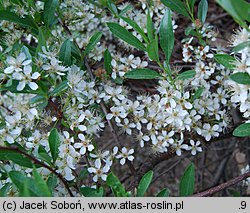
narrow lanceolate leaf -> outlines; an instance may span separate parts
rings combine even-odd
[[[246,21],[250,22],[250,17],[249,13],[250,9],[250,5],[247,1],[243,0],[216,0],[217,3],[225,10],[241,25],[245,27],[249,27],[248,26],[245,22]]]
[[[62,82],[57,86],[56,86],[54,90],[49,93],[49,96],[56,96],[60,94],[60,93],[68,88],[68,81],[66,80]]]
[[[32,168],[33,166],[33,164],[30,159],[29,159],[23,155],[19,153],[17,153],[14,151],[0,150],[0,160],[3,161],[12,161],[14,163],[19,165],[23,167]]]
[[[58,156],[59,152],[60,139],[59,136],[57,129],[54,128],[50,133],[49,138],[49,145],[51,154],[54,162],[55,162]]]
[[[218,54],[214,55],[215,60],[220,64],[224,66],[224,67],[229,69],[233,69],[235,68],[235,64],[236,60],[235,58],[229,55],[225,54]]]
[[[169,190],[166,188],[162,190],[157,194],[157,197],[169,197]]]
[[[41,176],[37,171],[35,168],[33,168],[33,172],[32,173],[34,178],[34,182],[35,182],[37,189],[38,187],[40,191],[39,196],[44,197],[50,197],[52,196],[51,192],[48,187],[46,183]]]
[[[68,66],[72,64],[72,53],[71,55],[72,51],[71,48],[72,44],[71,46],[71,41],[68,39],[64,41],[60,49],[59,53],[59,57],[60,61],[62,61],[64,65],[67,65]]]
[[[112,57],[108,49],[107,48],[104,54],[104,67],[108,75],[109,73],[109,76],[112,72],[112,64],[111,66]]]
[[[149,41],[146,35],[143,30],[137,23],[129,18],[121,16],[120,18],[122,19],[132,27],[133,27],[133,29],[137,31],[142,37],[146,43],[149,43]]]
[[[191,78],[192,78],[196,75],[196,71],[194,70],[189,70],[187,71],[186,71],[180,74],[175,78],[178,80],[185,80]]]
[[[189,17],[189,15],[185,4],[180,0],[162,0],[160,1],[170,9],[174,11],[183,15],[184,16]]]
[[[96,46],[97,44],[100,40],[102,36],[102,32],[96,32],[90,39],[89,43],[88,44],[85,49],[84,53],[84,57],[85,56],[91,52]]]
[[[55,20],[56,19],[55,14],[57,8],[59,4],[59,1],[57,0],[46,0],[44,6],[44,22],[46,26],[51,26]]]
[[[9,174],[9,176],[11,180],[15,185],[19,191],[22,196],[27,196],[38,197],[43,195],[40,195],[41,191],[40,190],[35,183],[35,182],[33,179],[26,176],[21,172],[17,171],[10,171]],[[24,192],[25,190],[25,194]]]
[[[195,92],[191,99],[193,100],[191,101],[193,101],[200,98],[203,92],[204,88],[205,87],[198,87],[198,88]]]
[[[159,32],[160,38],[160,44],[163,51],[166,57],[166,61],[169,62],[174,46],[174,34],[172,24],[171,10],[167,9],[161,21]]]
[[[0,13],[0,20],[4,20],[12,22],[20,25],[26,27],[28,27],[35,30],[33,31],[37,33],[38,31],[37,32],[38,27],[32,17],[28,16],[27,16],[23,18],[20,17],[14,13],[11,12],[6,10],[1,10]]]
[[[153,70],[147,69],[133,69],[135,70],[128,71],[125,75],[126,78],[131,79],[153,79],[162,78],[162,75],[161,75],[157,72]]]
[[[248,73],[238,72],[239,73],[235,73],[230,76],[231,79],[236,82],[240,84],[249,85],[250,85],[250,75]]]
[[[143,197],[151,182],[153,177],[153,171],[148,171],[142,178],[139,183],[136,196],[139,197]]]
[[[153,40],[148,44],[147,48],[147,52],[150,59],[154,61],[159,61],[158,45],[158,39],[155,39]]]
[[[116,176],[111,172],[108,176],[106,182],[109,187],[111,187],[113,194],[117,197],[127,197],[128,195],[128,194],[125,189],[123,185],[121,183],[118,177]]]
[[[46,47],[46,34],[45,36],[46,32],[46,28],[44,27],[40,27],[39,29],[38,40],[38,44],[36,49],[36,53],[37,55],[39,51],[40,52],[42,51],[42,47]]]
[[[192,162],[187,169],[185,171],[182,177],[181,176],[180,186],[179,190],[180,196],[185,196],[192,195],[194,191],[195,181],[195,172],[194,165]]]
[[[5,183],[0,189],[0,197],[7,197],[9,190],[11,189],[11,185],[13,184],[10,183]]]
[[[150,12],[148,9],[147,16],[147,34],[150,41],[152,41],[154,38],[154,28],[152,18],[150,14]]]
[[[245,137],[250,136],[250,123],[245,123],[243,124],[242,124],[236,128],[233,132],[233,135],[237,137]]]
[[[204,23],[206,19],[208,8],[208,4],[207,0],[201,0],[198,6],[198,19]]]
[[[134,36],[134,35],[124,28],[118,24],[117,23],[113,23],[109,22],[107,24],[110,30],[115,36],[119,38],[136,48],[140,50],[146,51],[146,48],[141,41]]]
[[[246,41],[246,42],[241,43],[236,46],[233,48],[233,52],[237,53],[238,52],[242,50],[247,47],[250,47],[250,41]]]
[[[189,8],[190,6],[191,11],[193,11],[194,5],[196,1],[197,0],[188,0]]]
[[[82,187],[81,186],[80,191],[84,197],[103,197],[104,192],[103,187],[101,187],[98,189],[96,189],[88,187]]]

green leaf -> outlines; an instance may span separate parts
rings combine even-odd
[[[229,191],[233,198],[234,197],[242,197],[241,193],[239,191],[233,190],[229,190]]]
[[[198,87],[198,89],[197,89],[192,97],[192,101],[193,101],[200,98],[203,92],[204,88],[202,87]]]
[[[238,1],[232,0],[216,0],[216,2],[234,18],[236,22],[237,22],[244,27],[246,27],[247,29],[248,25],[244,22],[246,21],[250,22],[250,4],[247,2],[243,0],[236,0]]]
[[[250,41],[246,41],[246,42],[241,43],[236,46],[233,48],[233,52],[237,53],[238,52],[242,50],[247,47],[250,47]]]
[[[59,152],[60,140],[59,135],[57,129],[56,130],[55,128],[51,130],[49,137],[49,144],[50,150],[52,157],[53,161],[55,162],[58,156]]]
[[[206,18],[208,9],[208,4],[207,0],[201,0],[198,6],[198,18],[201,22],[202,20],[202,23],[205,23]]]
[[[118,11],[116,6],[111,0],[107,0],[107,4],[106,5],[111,12],[116,16],[118,15]]]
[[[226,68],[230,69],[234,69],[235,67],[235,62],[236,62],[235,58],[229,55],[225,54],[215,54],[214,57],[216,61],[220,64],[221,64]]]
[[[56,18],[55,15],[56,10],[59,5],[59,1],[57,0],[46,0],[44,6],[44,22],[47,27],[51,26],[54,22]]]
[[[85,56],[91,52],[96,46],[97,44],[100,40],[102,36],[102,32],[96,32],[90,39],[89,43],[88,44],[85,49],[84,53],[84,57]]]
[[[117,197],[127,197],[128,195],[124,187],[121,183],[117,176],[115,176],[112,172],[108,175],[106,183],[110,187],[111,187],[113,194]]]
[[[115,36],[119,38],[136,48],[140,50],[146,51],[146,49],[142,42],[138,39],[131,33],[127,30],[118,24],[116,23],[109,22],[107,24],[110,30]]]
[[[147,51],[148,55],[151,60],[156,61],[158,62],[159,60],[158,45],[158,39],[155,39],[153,40],[149,43],[147,47]]]
[[[179,191],[180,189],[180,196],[185,196],[192,195],[194,191],[195,181],[195,170],[194,165],[192,162],[185,171],[182,177],[181,176],[180,186]]]
[[[30,99],[30,103],[33,104],[35,104],[40,102],[44,102],[48,99],[47,98],[41,95],[37,95],[35,96]]]
[[[19,189],[20,195],[25,196],[34,196],[39,197],[40,195],[40,191],[39,189],[32,178],[29,178],[21,173],[22,172],[16,171],[10,171],[9,174],[9,176],[15,186]]]
[[[32,55],[30,53],[29,49],[25,46],[24,45],[21,49],[21,53],[22,52],[26,55],[27,59],[32,60]]]
[[[71,46],[72,56],[78,60],[81,60],[81,49],[80,51],[79,47],[76,46],[75,43],[71,42]]]
[[[197,1],[195,0],[188,0],[188,3],[191,10],[192,13],[193,11],[195,2]]]
[[[139,25],[134,21],[129,18],[121,16],[120,18],[123,20],[131,26],[133,27],[133,29],[137,31],[142,37],[146,43],[149,43],[149,41],[146,35]]]
[[[153,79],[162,78],[162,75],[161,75],[157,72],[153,70],[147,69],[134,69],[130,71],[128,71],[125,75],[125,77],[129,79]]]
[[[21,189],[19,189],[19,197],[32,197],[32,196],[28,188],[28,180],[24,182],[23,181],[23,185]]]
[[[4,129],[6,127],[6,123],[5,120],[0,120],[0,130]]]
[[[39,54],[37,53],[42,51],[42,47],[45,47],[45,49],[47,45],[46,44],[46,39],[47,29],[44,27],[40,27],[39,29],[38,40],[38,44],[36,50],[36,54]]]
[[[33,170],[33,172],[32,173],[34,178],[34,182],[35,182],[37,189],[38,187],[40,191],[39,196],[44,197],[50,197],[52,196],[51,192],[48,187],[46,183],[43,179],[40,174],[39,175],[37,171],[34,167]]]
[[[52,195],[54,189],[56,186],[58,182],[58,179],[56,175],[52,173],[51,173],[48,178],[46,183]]]
[[[80,192],[81,192],[83,196],[88,197],[103,197],[104,192],[103,187],[101,187],[98,189],[96,189],[88,187],[82,187],[80,188]]]
[[[152,19],[150,13],[149,9],[148,8],[147,17],[147,24],[146,29],[147,27],[147,33],[149,40],[149,41],[153,41],[154,37],[154,27]]]
[[[248,73],[238,72],[239,73],[235,73],[230,76],[231,79],[236,82],[240,84],[249,85],[250,85],[250,75]]]
[[[0,197],[7,197],[7,195],[10,189],[12,184],[10,183],[5,183],[3,187],[2,185],[2,188],[0,190]]]
[[[68,38],[67,40],[64,41],[60,49],[59,53],[59,57],[60,61],[62,61],[64,65],[68,66],[72,64],[72,57],[71,52],[72,54],[71,45],[72,47],[71,42]]]
[[[111,75],[112,71],[112,64],[111,66],[112,57],[108,49],[107,48],[104,54],[104,67],[107,73],[107,74]]]
[[[250,136],[250,123],[245,123],[240,125],[233,131],[233,135],[237,137],[245,137]]]
[[[177,80],[184,80],[195,77],[196,73],[196,71],[194,70],[189,70],[184,72],[183,72],[176,77]]]
[[[170,9],[177,12],[178,13],[183,14],[181,15],[188,17],[189,19],[189,15],[185,4],[180,0],[161,0],[162,3]]]
[[[139,197],[143,197],[151,182],[153,177],[153,171],[148,171],[142,178],[139,183],[136,196]]]
[[[49,164],[51,164],[52,159],[48,154],[45,149],[42,145],[39,145],[38,152],[39,156],[41,159]]]
[[[0,85],[0,92],[3,91],[9,91],[13,93],[22,93],[37,94],[44,95],[44,92],[39,89],[41,88],[39,88],[36,90],[32,90],[26,85],[25,87],[22,91],[18,91],[17,88],[18,83],[19,85],[19,81],[17,80],[12,80],[11,83],[11,85]]]
[[[33,168],[33,164],[30,159],[29,159],[23,155],[14,151],[0,150],[0,159],[1,161],[8,160],[13,162],[21,166],[29,168]]]
[[[166,188],[166,189],[161,190],[157,195],[157,197],[169,197],[169,189]]]
[[[172,24],[171,10],[167,9],[161,21],[160,26],[159,32],[160,38],[160,44],[163,51],[166,57],[167,64],[169,62],[174,46],[174,34]]]
[[[66,80],[62,82],[58,85],[57,85],[53,91],[49,92],[49,96],[51,97],[54,96],[58,96],[59,93],[60,95],[60,93],[68,88],[68,81]]]
[[[1,10],[0,13],[0,20],[4,20],[12,22],[20,25],[24,27],[31,28],[31,29],[34,34],[38,34],[38,29],[37,25],[33,19],[33,18],[29,16],[25,16],[24,18],[21,18],[17,15],[16,14],[6,10]]]
[[[130,5],[128,5],[123,9],[120,11],[119,16],[119,17],[123,16],[126,12],[133,9],[133,6],[129,4]]]

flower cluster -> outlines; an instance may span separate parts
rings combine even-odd
[[[95,188],[101,181],[105,181],[112,167],[117,163],[121,165],[132,164],[143,149],[149,147],[156,154],[174,151],[180,157],[185,151],[193,156],[203,151],[202,144],[212,140],[230,128],[231,118],[228,112],[232,106],[239,105],[244,117],[248,118],[250,111],[249,86],[229,80],[230,70],[216,62],[215,54],[222,52],[212,46],[216,36],[212,26],[205,24],[199,28],[197,32],[204,43],[199,43],[199,39],[189,36],[183,40],[182,61],[192,67],[193,76],[186,78],[179,78],[186,70],[172,71],[170,80],[163,74],[150,93],[146,90],[137,96],[122,83],[126,80],[126,73],[134,69],[152,68],[160,72],[160,68],[149,59],[146,54],[136,52],[134,48],[122,41],[114,39],[107,26],[106,22],[116,22],[137,37],[140,42],[144,39],[121,17],[114,17],[98,3],[93,4],[89,1],[67,0],[59,5],[60,15],[59,24],[51,26],[51,36],[47,39],[40,39],[47,34],[39,28],[39,35],[34,35],[30,32],[15,27],[15,25],[5,21],[0,21],[0,25],[4,30],[4,42],[0,42],[0,77],[1,81],[0,112],[0,146],[19,146],[28,153],[46,164],[53,167],[55,171],[72,184],[79,184],[78,176],[79,171],[86,171],[94,182],[86,184]],[[148,1],[140,0],[129,13],[124,12],[123,16],[132,20],[147,33],[147,15],[154,21],[154,30],[158,29],[166,8],[160,1],[153,1],[153,6],[151,10],[145,9]],[[106,130],[113,122],[116,126],[118,136],[124,134],[130,138],[134,137],[138,145],[123,143],[100,143],[100,139]],[[34,18],[44,9],[44,1],[37,1],[31,8],[27,2],[22,6],[13,7],[12,11],[25,18],[27,14]],[[250,73],[250,60],[249,47],[240,50],[233,73],[242,72]],[[87,47],[95,30],[101,31],[104,36],[91,50],[87,56],[80,56],[80,61],[73,55]],[[10,161],[3,167],[7,172],[13,169],[31,177],[32,169],[22,167]],[[232,42],[233,46],[249,40],[249,32],[243,29],[234,36]],[[103,69],[104,53],[108,49],[110,53],[110,72]],[[60,182],[55,185],[54,195],[68,195]],[[48,179],[51,174],[46,168],[36,169],[44,179]],[[64,48],[70,43],[70,55],[65,61]],[[130,5],[126,3],[117,5],[121,12]],[[174,30],[179,26],[175,23],[179,20],[175,17],[172,21],[172,26]],[[4,1],[3,5],[6,9],[12,1]],[[10,178],[5,178],[0,184],[11,182]],[[91,69],[87,63],[82,64],[83,59],[90,62]],[[31,45],[38,47],[35,52]],[[14,48],[15,42],[20,48]],[[194,24],[189,29],[195,30]],[[233,91],[232,97],[229,90]],[[67,38],[68,44],[64,42]]]

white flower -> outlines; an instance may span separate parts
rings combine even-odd
[[[192,145],[188,147],[187,150],[191,150],[191,154],[194,155],[196,155],[197,152],[202,152],[202,148],[198,146],[201,144],[200,141],[195,142],[192,140],[190,140],[190,145]]]
[[[121,121],[120,117],[121,118],[125,118],[127,115],[127,114],[124,108],[122,107],[116,107],[114,106],[110,108],[111,112],[112,113],[107,114],[106,117],[109,121],[110,120],[114,117],[115,117],[115,121],[118,123],[122,122]]]
[[[62,62],[58,61],[55,57],[52,57],[50,61],[50,64],[43,65],[42,67],[44,70],[57,73],[59,75],[65,75],[65,73],[63,73],[69,69],[63,66],[59,65]]]
[[[133,134],[132,133],[132,130],[130,130],[134,128],[137,126],[133,123],[129,123],[129,121],[126,117],[124,120],[124,121],[123,125],[122,123],[116,123],[118,124],[116,125],[121,127],[123,132],[125,132],[129,135]]]
[[[108,166],[111,166],[113,162],[113,161],[115,158],[118,152],[118,147],[116,146],[112,148],[114,149],[113,150],[109,155],[104,161]]]
[[[135,158],[131,155],[134,153],[134,149],[127,150],[126,146],[125,148],[124,146],[122,149],[122,152],[115,157],[118,159],[120,159],[120,164],[123,165],[125,164],[126,160],[126,159],[130,161],[133,161],[134,159]]]
[[[80,71],[80,68],[74,65],[75,66],[72,66],[68,72],[67,76],[68,84],[70,87],[71,88],[75,89],[76,85],[82,80],[84,73],[81,69]]]
[[[206,140],[206,141],[210,141],[212,136],[218,137],[219,135],[220,134],[216,131],[219,131],[219,127],[220,129],[219,125],[215,125],[211,126],[210,124],[206,123],[203,126],[202,132],[202,136],[204,136]]]
[[[22,71],[22,66],[26,66],[30,64],[33,61],[31,60],[26,60],[27,57],[26,56],[24,53],[20,53],[18,57],[17,58],[11,57],[13,56],[8,56],[6,62],[7,60],[7,62],[10,66],[5,69],[4,72],[4,73],[9,74],[13,73],[13,71],[20,72],[18,71]]]
[[[92,145],[90,140],[85,138],[85,136],[84,135],[80,133],[78,136],[78,137],[81,141],[81,143],[76,143],[75,142],[74,147],[78,149],[80,148],[80,154],[83,155],[87,152],[86,151],[87,149],[90,153],[93,149],[94,151],[94,146]]]
[[[96,159],[95,162],[95,167],[92,167],[88,168],[88,172],[91,173],[95,174],[93,178],[93,181],[96,182],[98,181],[98,178],[100,178],[104,181],[106,181],[107,177],[108,176],[104,173],[107,173],[110,169],[111,168],[107,165],[105,165],[102,169],[101,166],[101,161],[100,159]]]
[[[76,127],[81,131],[86,131],[87,129],[87,127],[85,125],[81,124],[80,123],[84,121],[85,117],[85,114],[80,114],[79,118],[70,125],[70,129],[73,130],[74,130],[75,126]]]
[[[39,78],[40,76],[41,75],[37,72],[36,72],[32,74],[31,75],[32,69],[33,68],[29,65],[28,65],[23,68],[23,72],[17,72],[13,73],[13,79],[19,80],[19,85],[18,83],[17,89],[18,91],[22,91],[27,83],[31,90],[36,90],[38,89],[38,85],[34,82],[31,81]]]
[[[184,140],[182,139],[183,140],[175,141],[176,142],[172,145],[174,145],[176,152],[177,155],[180,156],[181,156],[182,152],[182,149],[187,150],[188,149],[188,145],[187,144],[183,144]]]
[[[148,136],[144,134],[140,131],[136,136],[136,140],[139,142],[141,147],[144,147],[144,143],[150,140],[149,136]]]

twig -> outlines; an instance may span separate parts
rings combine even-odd
[[[56,170],[55,170],[49,166],[37,159],[31,155],[21,150],[16,147],[8,147],[0,146],[0,150],[11,151],[18,153],[19,153],[25,156],[34,162],[34,163],[39,165],[47,169],[53,173],[61,180],[71,197],[73,197],[73,194],[69,187],[69,186],[67,182],[62,176],[62,175],[56,172]]]
[[[217,186],[211,188],[205,191],[192,195],[192,197],[205,197],[210,196],[225,189],[238,183],[248,178],[249,176],[250,178],[250,171],[248,171],[248,172],[238,176],[228,181]]]

